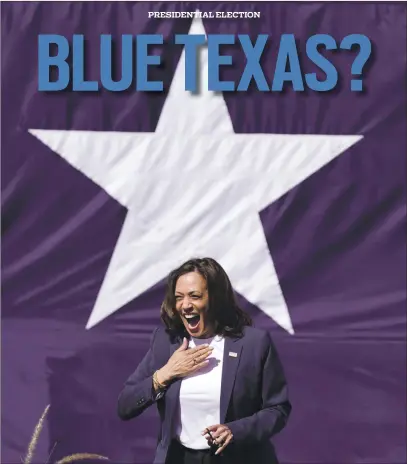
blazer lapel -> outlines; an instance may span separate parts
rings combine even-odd
[[[170,358],[173,355],[176,350],[180,347],[181,343],[179,339],[177,338],[178,339],[173,342],[175,343],[171,343],[170,346]]]
[[[181,381],[177,380],[171,384],[166,393],[166,411],[165,420],[168,421],[167,424],[169,434],[171,434],[172,427],[172,423],[175,416],[176,410],[178,403]],[[178,349],[181,343],[178,339],[175,342],[170,344],[170,358],[174,352]]]
[[[234,385],[238,366],[240,361],[243,344],[243,338],[235,338],[225,337],[223,360],[223,365],[221,386],[220,409],[220,422],[224,423],[225,421],[231,395]]]

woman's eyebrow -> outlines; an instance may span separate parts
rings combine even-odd
[[[202,292],[201,292],[197,290],[193,290],[187,293],[188,295],[197,294],[202,295]],[[176,290],[175,295],[181,295],[179,296],[183,295],[183,293],[178,291],[177,292]]]

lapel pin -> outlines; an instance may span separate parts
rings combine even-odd
[[[237,353],[235,352],[229,352],[229,356],[232,357],[237,357]]]

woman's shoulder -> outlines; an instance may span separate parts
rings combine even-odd
[[[271,335],[269,331],[265,329],[251,326],[244,327],[243,335],[245,344],[248,344],[262,347],[264,349],[269,349],[273,343]]]
[[[152,337],[155,341],[155,339],[165,337],[167,334],[165,328],[163,324],[157,324],[153,329],[152,333]]]
[[[162,324],[158,324],[153,330],[151,337],[151,344],[155,345],[156,344],[166,344],[166,345],[170,344],[174,342],[173,335],[170,334],[166,327]]]
[[[244,327],[244,335],[245,337],[258,338],[262,338],[266,337],[266,338],[270,336],[269,332],[265,329],[252,326],[248,326]]]

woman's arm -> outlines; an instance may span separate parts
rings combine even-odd
[[[262,379],[262,409],[251,416],[226,423],[233,435],[233,441],[237,444],[254,444],[270,438],[283,429],[286,424],[292,408],[288,398],[288,393],[286,381],[282,365],[276,350],[269,334],[267,332],[267,355],[263,366]]]
[[[150,347],[147,353],[135,371],[128,379],[125,383],[124,387],[118,398],[118,415],[123,420],[128,420],[138,416],[147,408],[162,396],[153,381],[154,368],[153,361],[153,348],[156,335],[158,328],[153,333],[151,338]]]
[[[121,419],[128,420],[139,415],[156,401],[161,398],[167,386],[175,379],[184,377],[189,374],[193,373],[207,365],[208,361],[207,359],[213,348],[207,345],[201,345],[188,350],[188,342],[185,337],[183,342],[180,346],[172,355],[166,364],[156,371],[155,376],[154,356],[153,352],[155,339],[158,329],[156,329],[152,336],[149,350],[135,371],[128,379],[118,399],[118,414]]]

